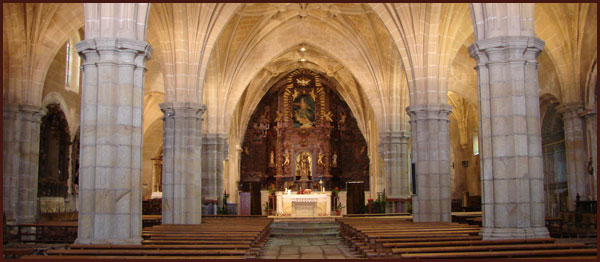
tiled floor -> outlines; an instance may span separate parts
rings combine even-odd
[[[316,223],[304,223],[283,222],[272,224],[272,234],[257,258],[270,259],[334,259],[357,258],[356,253],[350,250],[337,234],[338,225],[334,222]]]
[[[325,236],[295,236],[291,237],[279,236],[272,236],[266,244],[258,258],[271,259],[292,259],[296,258],[305,259],[335,259],[356,258],[355,253],[348,248],[341,240],[339,237]]]

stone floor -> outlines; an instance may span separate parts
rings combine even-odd
[[[356,252],[350,250],[342,240],[337,233],[331,234],[332,225],[340,226],[334,223],[314,223],[310,224],[302,223],[291,223],[279,224],[275,221],[272,225],[272,234],[257,258],[268,259],[336,259],[357,258]]]

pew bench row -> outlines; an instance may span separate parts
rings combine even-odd
[[[544,258],[567,257],[590,258],[596,256],[597,249],[596,245],[590,245],[583,243],[555,243],[554,238],[520,239],[494,240],[483,240],[479,234],[480,228],[476,224],[440,223],[414,223],[399,219],[374,220],[367,218],[342,218],[337,220],[340,224],[342,238],[353,248],[366,257],[417,259],[482,258]]]
[[[228,259],[255,258],[258,253],[267,240],[272,219],[262,218],[206,218],[201,225],[157,225],[143,230],[142,235],[144,239],[141,244],[125,244],[121,245],[111,244],[71,244],[65,249],[47,250],[44,255],[32,256],[26,256],[22,258],[45,258],[58,259],[91,258],[172,259],[176,258],[187,259]]]

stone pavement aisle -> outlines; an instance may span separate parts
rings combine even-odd
[[[357,258],[359,254],[349,249],[339,236],[339,226],[336,222],[330,221],[315,221],[307,222],[303,222],[273,222],[271,226],[272,230],[268,241],[263,248],[257,258],[272,259],[334,259]]]

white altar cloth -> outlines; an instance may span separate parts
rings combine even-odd
[[[277,216],[290,216],[294,217],[299,216],[303,217],[326,216],[331,216],[331,194],[330,190],[325,192],[314,192],[310,194],[297,194],[293,193],[289,195],[283,192],[276,192],[277,212]]]

